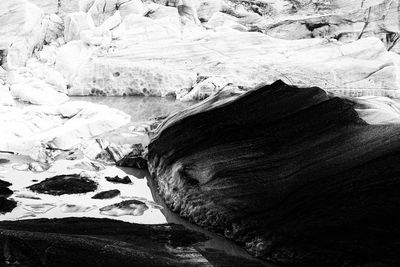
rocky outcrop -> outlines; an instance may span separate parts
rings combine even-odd
[[[168,207],[190,221],[234,240],[246,248],[248,252],[265,260],[277,262],[292,266],[357,266],[370,263],[379,263],[397,266],[400,262],[400,249],[398,243],[400,172],[398,161],[400,157],[399,124],[378,125],[365,123],[357,112],[376,123],[380,120],[373,116],[374,99],[366,99],[362,102],[337,97],[317,88],[297,88],[278,81],[271,85],[259,88],[238,97],[219,94],[166,119],[156,131],[149,146],[148,157],[149,170],[158,187],[158,191]],[[392,116],[382,116],[384,123]],[[362,113],[363,109],[370,112]]]
[[[119,25],[113,28],[107,27],[113,37],[112,49],[107,49],[111,43],[100,41],[103,46],[90,48],[83,43],[96,43],[97,41],[82,40],[61,47],[56,67],[68,80],[71,87],[69,93],[73,95],[156,95],[161,96],[172,95],[183,100],[203,99],[230,84],[237,88],[250,88],[263,83],[271,83],[279,78],[291,84],[306,86],[311,83],[329,91],[338,92],[353,96],[370,95],[398,96],[398,76],[399,56],[386,51],[384,44],[375,38],[367,38],[348,44],[324,39],[286,40],[272,38],[260,33],[250,33],[242,18],[228,15],[214,10],[204,24],[207,29],[194,23],[183,23],[178,11],[173,7],[149,5],[147,18],[136,12],[124,17]],[[113,17],[121,18],[116,10]],[[297,39],[291,31],[292,39]],[[297,35],[300,30],[294,30]]]
[[[230,266],[264,266],[257,262],[228,255],[224,252],[201,250],[196,247],[196,243],[207,241],[206,237],[201,233],[188,230],[181,226],[172,224],[162,225],[149,225],[133,224],[105,219],[75,218],[66,218],[64,219],[56,219],[24,220],[15,222],[5,221],[0,222],[0,246],[4,252],[0,258],[0,265],[47,266],[92,266],[96,267],[117,266],[125,267],[132,266],[211,266],[221,267]]]
[[[389,50],[399,52],[398,36],[400,32],[398,16],[400,2],[397,0],[369,0],[346,1],[336,0],[331,1],[319,0],[315,1],[303,0],[298,1],[290,0],[266,1],[244,1],[228,0],[224,11],[233,15],[239,19],[242,24],[275,37],[286,39],[317,38],[331,38],[345,42],[351,42],[369,36],[375,36],[381,39]]]
[[[347,42],[368,36],[377,36],[384,42],[387,48],[399,51],[398,41],[399,25],[397,17],[399,1],[385,0],[363,0],[351,1],[333,0],[329,1],[323,0],[265,0],[261,1],[245,0],[238,0],[212,1],[208,0],[194,1],[178,1],[152,0],[156,4],[179,8],[182,17],[197,23],[210,21],[217,12],[223,12],[233,16],[239,24],[247,28],[247,30],[260,31],[287,39],[292,39],[316,37],[331,38]],[[118,9],[124,17],[129,14],[138,14],[143,15],[152,10],[145,1],[135,0],[124,1],[118,0],[79,1],[71,0],[62,0],[58,1],[48,0],[29,0],[41,8],[46,13],[56,13],[63,17],[69,13],[81,11],[89,13],[99,25]]]
[[[386,51],[382,42],[375,38],[366,38],[346,45],[321,39],[294,40],[290,41],[272,38],[262,34],[234,31],[213,33],[209,32],[199,39],[191,42],[154,42],[132,43],[128,46],[117,45],[118,49],[109,54],[99,54],[95,53],[69,76],[74,78],[71,82],[70,94],[83,95],[174,95],[179,99],[190,100],[198,98],[197,84],[207,78],[224,80],[222,85],[210,82],[201,98],[205,98],[230,83],[237,88],[247,88],[281,79],[288,83],[303,86],[314,84],[329,91],[342,93],[351,96],[374,95],[397,97],[399,89],[398,78],[399,55]],[[134,39],[140,39],[147,31],[143,31]],[[66,72],[60,69],[63,74]]]

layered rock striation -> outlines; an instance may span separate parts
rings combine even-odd
[[[149,169],[161,196],[172,210],[188,220],[238,242],[252,254],[263,259],[293,266],[343,266],[346,262],[349,266],[378,262],[395,266],[400,263],[398,240],[400,172],[397,162],[400,156],[399,124],[368,124],[359,117],[364,115],[373,123],[379,122],[360,110],[374,107],[366,100],[362,103],[328,94],[319,88],[297,88],[278,81],[271,85],[262,87],[238,97],[219,94],[166,119],[157,130],[149,146],[148,159]]]

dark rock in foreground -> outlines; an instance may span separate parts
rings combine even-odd
[[[148,158],[149,170],[158,187],[159,193],[171,209],[193,222],[236,241],[241,244],[252,254],[266,260],[293,266],[356,266],[376,262],[398,267],[400,262],[400,125],[369,125],[359,118],[350,101],[328,95],[319,88],[298,88],[289,86],[280,81],[232,99],[219,99],[218,95],[168,118],[158,129],[149,146]]]
[[[132,183],[131,178],[130,180],[129,176],[122,177],[122,178],[118,176],[114,176],[116,177],[105,177],[106,180],[110,182],[117,183],[128,184]]]
[[[60,176],[55,176],[51,178],[48,178],[41,182],[28,187],[31,190],[36,192],[54,195],[71,194],[75,194],[91,192],[97,190],[97,183],[92,180],[85,177],[82,177],[78,175],[58,175]]]
[[[109,190],[100,192],[96,194],[91,198],[93,199],[110,199],[115,197],[119,195],[120,195],[120,191],[117,189],[112,189],[114,190]]]
[[[50,219],[27,220],[11,222],[0,222],[0,248],[3,252],[0,256],[0,266],[55,266],[64,267],[77,266],[106,267],[115,266],[124,267],[145,266],[150,267],[171,266],[261,266],[259,263],[244,259],[226,255],[222,253],[217,259],[209,256],[216,253],[199,252],[194,244],[206,240],[205,236],[199,233],[190,231],[179,225],[145,225],[133,224],[105,219],[83,218],[68,218],[64,219]]]

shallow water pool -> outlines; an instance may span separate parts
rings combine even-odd
[[[70,101],[85,101],[93,103],[106,105],[112,108],[115,108],[123,111],[131,116],[131,122],[136,123],[146,121],[158,117],[166,116],[190,106],[194,104],[194,102],[184,102],[178,101],[172,98],[148,97],[110,97],[92,96],[88,96],[80,97],[76,96],[74,97],[70,97]]]

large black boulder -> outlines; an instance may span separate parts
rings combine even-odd
[[[400,267],[400,125],[369,125],[358,116],[352,101],[330,95],[320,88],[298,88],[279,81],[271,85],[262,87],[240,96],[227,99],[217,95],[166,119],[157,130],[149,145],[148,158],[149,169],[161,196],[172,210],[190,221],[238,242],[252,254],[265,260],[293,266],[357,266],[369,263],[380,263]]]

